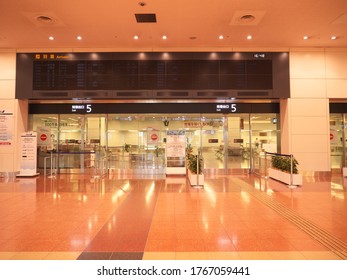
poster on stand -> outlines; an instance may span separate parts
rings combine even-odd
[[[22,133],[20,139],[20,173],[16,175],[19,177],[30,177],[39,175],[39,173],[37,173],[37,133],[35,132],[25,132],[27,133]]]
[[[185,131],[181,130],[171,130],[167,131],[166,140],[166,160],[167,158],[166,174],[186,174],[185,161],[185,152],[186,140]]]

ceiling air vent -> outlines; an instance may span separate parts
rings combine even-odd
[[[156,14],[135,14],[136,19],[137,23],[154,23],[158,22],[156,20]]]
[[[52,17],[43,15],[36,17],[36,21],[41,24],[46,25],[51,25],[55,23],[55,21]]]

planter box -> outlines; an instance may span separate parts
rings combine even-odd
[[[187,170],[188,176],[189,181],[192,186],[200,186],[204,185],[204,174],[199,174],[199,175],[191,173],[191,171],[189,170]]]
[[[347,177],[347,167],[344,167],[343,170],[343,177]]]
[[[288,185],[292,184],[291,183],[291,176],[289,173],[276,169],[272,168],[268,168],[268,176],[274,179],[282,182]],[[293,174],[293,180],[292,185],[298,186],[296,185],[302,185],[302,174]]]

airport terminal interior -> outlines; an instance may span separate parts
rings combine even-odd
[[[264,0],[168,1],[83,1],[83,6],[77,1],[29,1],[11,0],[0,4],[0,260],[347,260],[347,4],[341,0],[321,1]]]

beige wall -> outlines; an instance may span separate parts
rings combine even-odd
[[[27,101],[15,100],[15,94],[16,56],[15,52],[0,51],[0,109],[13,114],[12,120],[11,120],[9,125],[12,132],[12,145],[0,146],[0,173],[7,172],[14,172],[19,170],[19,137],[20,133],[26,130],[28,113],[27,108]]]

